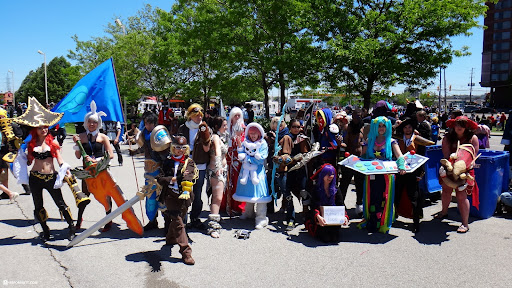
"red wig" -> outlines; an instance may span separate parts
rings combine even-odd
[[[37,132],[37,128],[32,128],[30,132],[32,138],[29,142],[27,146],[28,146],[28,153],[27,158],[29,165],[31,164],[34,158],[32,154],[34,148],[38,137]],[[48,132],[44,142],[50,147],[51,154],[53,158],[57,158],[57,151],[60,150],[60,146],[54,142],[54,137]]]

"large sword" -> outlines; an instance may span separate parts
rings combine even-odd
[[[144,198],[144,193],[143,193],[138,192],[136,196],[126,202],[121,206],[117,209],[111,213],[106,215],[106,216],[89,228],[75,237],[74,237],[72,241],[67,244],[67,247],[71,247],[79,243],[88,237],[93,233],[98,230],[106,224],[108,223],[138,202]],[[143,196],[139,196],[139,193],[142,195]]]
[[[79,235],[78,238],[81,239],[77,243],[91,235],[95,230],[91,229],[99,225],[101,226],[107,223],[118,215],[122,213],[125,221],[130,229],[140,235],[143,235],[143,228],[140,222],[131,208],[133,204],[125,206],[126,201],[120,188],[113,179],[107,169],[110,159],[106,154],[101,160],[96,163],[85,161],[84,166],[85,169],[72,169],[71,173],[80,179],[86,182],[89,190],[95,197],[108,211],[112,208],[108,200],[108,195],[115,201],[119,208],[114,211],[118,214],[111,213],[104,218],[99,222]],[[88,156],[85,151],[80,141],[76,141],[77,144],[84,159]],[[130,199],[134,203],[138,202],[133,199]],[[122,210],[120,212],[120,207],[126,207]],[[106,222],[102,222],[106,219],[110,220]]]
[[[160,189],[161,189],[161,185],[156,182],[156,179],[152,178],[147,185],[143,186],[142,191],[136,193],[136,196],[125,202],[125,203],[109,214],[107,215],[85,231],[74,237],[72,241],[68,243],[67,247],[71,247],[79,243],[88,237],[100,228],[111,221],[116,217],[132,207],[133,205],[142,200],[147,196],[149,197],[152,193]],[[151,187],[156,184],[157,188],[155,190],[151,190]]]

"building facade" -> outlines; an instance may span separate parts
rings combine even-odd
[[[5,92],[2,92],[2,96],[3,104],[12,105],[13,101],[13,93],[9,91]]]
[[[489,2],[485,3],[489,8],[486,16],[484,20],[484,25],[488,27],[484,31],[482,62],[481,87],[491,87],[490,102],[491,106],[496,107],[512,107],[512,74],[511,70],[512,66],[511,58],[512,48],[511,50],[512,17],[512,0],[501,0],[496,4]]]

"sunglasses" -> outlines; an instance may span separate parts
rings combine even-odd
[[[192,111],[196,113],[199,112],[203,113],[204,110],[200,108],[197,107],[192,110]]]
[[[175,149],[185,150],[187,147],[186,145],[177,145],[173,146]]]

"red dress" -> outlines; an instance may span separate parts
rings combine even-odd
[[[223,210],[223,209],[231,216],[234,214],[240,214],[244,212],[245,208],[245,202],[241,202],[235,201],[232,197],[236,191],[237,183],[242,164],[238,159],[237,145],[233,143],[228,149],[227,158],[228,173],[227,177],[226,192],[222,200],[220,209]],[[240,143],[244,141],[245,135],[242,131]]]

